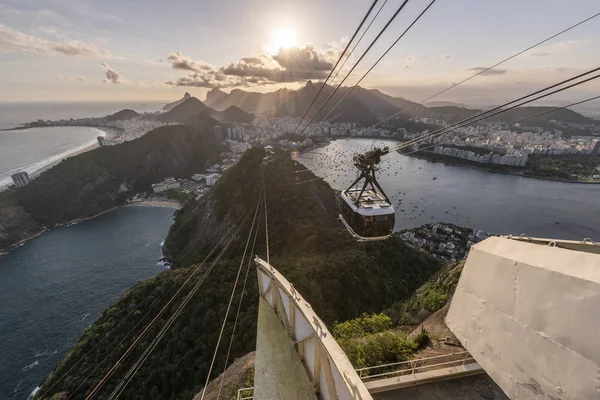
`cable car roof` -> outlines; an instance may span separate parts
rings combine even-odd
[[[379,193],[371,189],[368,189],[364,191],[358,202],[358,207],[355,203],[360,193],[360,188],[356,188],[343,191],[341,196],[344,200],[353,210],[361,215],[368,216],[374,216],[395,214],[394,208],[390,203],[386,201],[385,197]]]

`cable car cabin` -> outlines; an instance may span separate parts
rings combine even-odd
[[[395,212],[393,207],[388,201],[385,196],[372,189],[366,189],[360,196],[361,188],[352,188],[341,192],[342,201],[341,204],[342,213],[340,218],[348,230],[354,237],[360,241],[374,241],[387,239],[393,232],[395,224]]]

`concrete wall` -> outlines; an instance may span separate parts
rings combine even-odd
[[[447,325],[477,361],[511,399],[600,399],[600,255],[501,238],[492,237],[472,247],[446,318]]]
[[[283,399],[316,400],[313,386],[307,375],[299,356],[285,328],[269,304],[261,296],[259,306],[254,386],[254,399],[259,400],[279,400]]]

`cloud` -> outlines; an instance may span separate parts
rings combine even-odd
[[[63,76],[57,76],[57,79],[63,81],[80,81],[80,82],[84,81],[88,81],[89,79],[83,76],[67,76],[69,77]]]
[[[108,64],[103,62],[101,65],[105,70],[105,79],[102,81],[106,83],[118,84],[125,83],[126,79],[118,72],[111,68]]]
[[[197,72],[208,71],[212,70],[212,66],[206,63],[202,62],[194,61],[184,56],[179,52],[174,53],[170,53],[166,59],[171,63],[171,68],[178,70],[183,70]]]
[[[272,56],[272,59],[276,61],[279,65],[287,70],[308,71],[328,71],[333,68],[333,64],[322,57],[312,45],[308,44],[301,48],[293,47],[279,49],[278,53]]]
[[[442,60],[447,60],[451,58],[451,55],[443,54],[444,55],[440,55],[439,58]]]
[[[150,87],[161,86],[161,82],[157,79],[148,79],[148,80],[136,82],[139,87]]]
[[[60,16],[55,12],[47,9],[43,9],[36,12],[36,16],[40,17],[49,18],[56,18]]]
[[[418,61],[418,57],[412,54],[411,54],[407,56],[406,59],[407,62],[412,63]]]
[[[471,67],[473,68],[469,68],[465,69],[468,71],[479,72],[486,71],[480,74],[482,76],[487,76],[502,75],[506,73],[508,71],[505,69],[492,69],[485,71],[488,68],[484,67]]]
[[[573,49],[578,48],[589,43],[585,40],[569,40],[553,43],[552,44],[538,47],[535,52],[529,54],[532,57],[544,57],[556,55],[560,54]]]
[[[195,61],[184,56],[180,53],[170,53],[167,59],[173,69],[188,71],[188,74],[177,79],[165,82],[166,85],[175,86],[185,86],[209,88],[219,88],[262,85],[280,83],[291,83],[305,81],[311,79],[324,79],[333,65],[333,61],[338,57],[341,50],[329,49],[324,52],[319,52],[311,43],[301,47],[280,48],[274,55],[263,54],[257,57],[245,57],[236,62],[220,67],[215,67],[201,61]]]
[[[0,52],[23,52],[53,56],[59,55],[70,56],[93,57],[110,57],[110,51],[102,49],[93,44],[76,41],[69,41],[57,42],[26,34],[12,29],[5,25],[0,24]]]

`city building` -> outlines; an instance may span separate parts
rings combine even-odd
[[[155,194],[156,193],[160,193],[166,191],[170,189],[175,189],[180,188],[181,184],[174,179],[176,178],[169,177],[165,178],[163,182],[152,184],[152,188]]]
[[[202,174],[193,174],[191,178],[194,181],[199,182],[204,180],[205,178],[206,177]]]
[[[106,146],[108,145],[107,141],[104,136],[98,136],[97,139],[98,143],[100,147]]]
[[[11,177],[14,183],[17,187],[23,187],[27,185],[30,181],[30,179],[28,173],[24,171],[21,171],[11,175]]]
[[[600,140],[596,139],[592,141],[591,146],[591,150],[592,154],[599,154],[600,152]]]
[[[207,176],[206,177],[206,184],[209,186],[213,186],[218,180],[220,176],[219,174],[211,174]]]
[[[215,140],[219,143],[221,143],[223,140],[222,130],[221,126],[214,126],[214,134]]]

